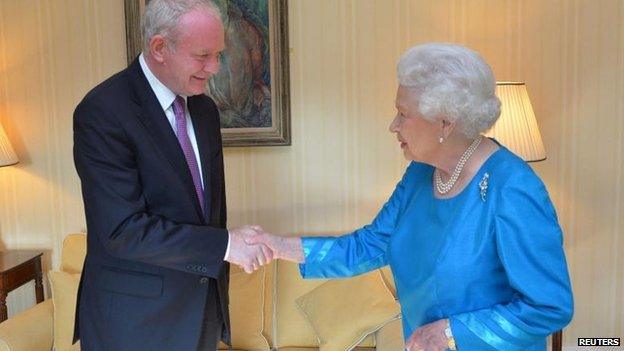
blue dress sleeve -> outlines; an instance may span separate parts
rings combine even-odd
[[[372,223],[351,233],[338,237],[302,237],[302,243],[305,260],[299,267],[303,278],[343,278],[358,275],[388,265],[388,260],[386,255],[390,237],[394,231],[396,223],[405,193],[405,186],[411,166],[406,171],[402,179],[397,185],[392,195],[382,208]]]
[[[518,351],[526,349],[569,323],[573,314],[573,301],[568,271],[562,244],[562,234],[553,205],[543,184],[532,171],[513,177],[503,186],[497,196],[496,213],[494,224],[496,245],[499,258],[515,294],[511,301],[484,309],[456,315],[450,317],[451,328],[459,350],[485,349],[484,345],[496,350]]]

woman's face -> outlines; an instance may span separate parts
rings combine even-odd
[[[397,114],[393,120],[389,128],[391,133],[396,133],[397,137],[406,159],[421,162],[430,163],[426,161],[432,160],[435,152],[439,145],[439,139],[442,134],[442,122],[437,123],[426,120],[418,111],[418,102],[417,97],[406,88],[399,86],[396,98],[396,104]]]

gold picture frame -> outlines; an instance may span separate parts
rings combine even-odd
[[[214,98],[221,112],[223,145],[227,147],[237,146],[280,146],[291,145],[291,133],[289,83],[288,17],[287,0],[215,0],[216,4],[221,7],[226,31],[226,49],[222,63],[221,72],[225,69],[228,74],[221,78],[219,73],[207,87],[207,94]],[[247,51],[228,52],[228,42],[243,35],[252,36],[262,49],[255,52],[263,54],[262,64],[254,65],[262,74],[254,73],[254,77],[261,76],[252,86],[245,86],[241,89],[232,89],[227,80],[227,75],[238,74],[236,70],[230,70],[228,63],[238,60]],[[124,0],[126,29],[127,55],[129,65],[141,51],[140,17],[148,0]],[[232,91],[238,94],[232,101],[247,101],[243,108],[236,109],[227,100]],[[234,31],[241,27],[254,29],[247,32],[241,33]],[[228,89],[218,89],[225,84]]]

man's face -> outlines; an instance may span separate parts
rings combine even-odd
[[[177,95],[191,96],[204,93],[208,79],[219,71],[220,63],[220,54],[225,49],[224,38],[224,31],[222,23],[216,16],[205,10],[199,9],[188,13],[181,17],[177,28],[173,33],[177,40],[173,42],[169,40],[168,45],[162,50],[162,59],[164,79],[163,83]]]

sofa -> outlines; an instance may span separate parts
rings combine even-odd
[[[297,265],[286,261],[275,261],[252,274],[246,274],[233,265],[230,278],[230,310],[234,350],[323,351],[355,350],[360,351],[404,351],[399,310],[391,276],[388,270],[380,270],[349,279],[333,280],[302,280]],[[47,273],[52,297],[0,324],[0,351],[20,351],[79,350],[79,344],[71,345],[76,292],[86,250],[86,234],[71,234],[66,237],[63,244],[60,269]],[[220,349],[227,349],[226,345],[220,345]]]

